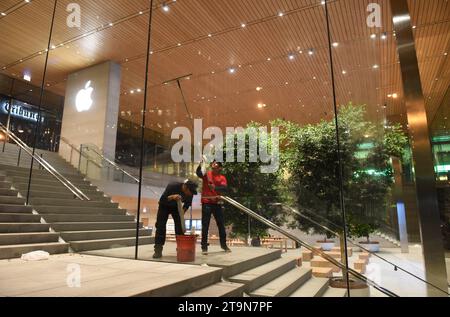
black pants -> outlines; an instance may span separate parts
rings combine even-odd
[[[183,235],[181,224],[181,221],[179,213],[177,209],[171,209],[160,205],[158,209],[156,225],[155,243],[155,247],[161,247],[165,244],[166,236],[166,227],[169,215],[171,215],[174,221],[176,235]]]
[[[202,240],[201,244],[203,249],[208,247],[208,237],[209,227],[212,214],[216,221],[219,232],[220,239],[220,243],[222,247],[226,247],[226,233],[224,221],[223,207],[218,204],[202,204]]]

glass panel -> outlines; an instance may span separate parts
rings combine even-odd
[[[392,18],[389,1],[383,1],[373,5],[370,1],[338,1],[329,4],[334,65],[338,111],[339,136],[341,147],[342,173],[342,183],[347,224],[347,236],[349,246],[361,246],[361,252],[375,251],[368,262],[363,259],[364,255],[357,251],[349,259],[351,268],[361,271],[366,277],[400,296],[429,296],[425,280],[425,270],[419,231],[417,198],[412,165],[411,136],[406,113],[404,90],[401,78],[401,70],[397,52],[396,36],[392,23]],[[432,2],[418,1],[410,3],[410,10],[417,14],[420,6],[435,6]],[[385,296],[371,286],[370,291],[371,296]],[[351,30],[343,32],[347,25],[351,25]],[[418,41],[418,53],[422,49]],[[403,243],[404,234],[407,240]]]
[[[60,0],[58,5],[54,23],[46,81],[46,88],[53,93],[64,97],[64,112],[61,116],[57,153],[44,152],[44,157],[82,193],[83,201],[74,198],[66,188],[55,189],[56,200],[33,199],[33,204],[40,204],[37,209],[45,214],[45,218],[75,252],[105,256],[135,258],[139,180],[141,132],[140,128],[145,92],[145,61],[148,39],[148,1],[79,1],[75,4],[71,1]],[[152,241],[150,230],[144,229],[140,218],[139,224],[141,237],[139,242],[147,244]],[[40,138],[44,139],[48,130],[42,126]],[[46,184],[49,190],[58,183]],[[36,179],[36,187],[43,182]],[[130,113],[129,105],[134,106]]]

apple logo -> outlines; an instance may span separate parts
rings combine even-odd
[[[91,86],[90,88],[91,82],[92,81],[88,81],[86,84],[84,89],[82,89],[77,93],[76,98],[76,107],[78,112],[88,111],[91,108],[93,101],[91,98],[91,95],[94,89]]]

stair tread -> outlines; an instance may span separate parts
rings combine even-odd
[[[117,241],[133,239],[136,239],[135,235],[130,237],[115,238],[105,239],[86,240],[76,241],[70,241],[70,243],[90,243],[98,242]],[[153,237],[147,236],[140,236],[139,239],[150,239]]]
[[[324,290],[324,288],[329,286],[329,279],[325,278],[321,278],[311,277],[311,279],[309,280],[293,293],[289,296],[292,297],[317,297],[323,294]]]
[[[245,286],[244,284],[229,282],[219,282],[212,285],[203,288],[185,295],[182,297],[227,297],[231,294],[235,292],[243,292]]]
[[[347,289],[345,289],[333,288],[329,287],[322,296],[323,297],[347,297]]]
[[[40,246],[59,245],[69,245],[69,243],[57,242],[49,242],[47,243],[26,244],[8,245],[0,245],[0,249],[12,248],[23,247],[36,247]]]
[[[48,231],[50,232],[27,232],[9,233],[0,233],[0,237],[11,236],[29,235],[58,235],[60,234],[56,232],[52,232]]]
[[[283,258],[281,258],[276,260],[241,273],[236,275],[229,278],[232,281],[249,281],[269,272],[270,272],[279,267],[289,263],[295,263],[295,259]]]
[[[73,231],[57,231],[59,232],[68,234],[81,233],[95,233],[112,232],[116,232],[137,231],[134,229],[113,229],[109,230],[91,230]],[[139,229],[140,231],[149,230],[149,231],[152,229],[148,229],[141,228]]]
[[[307,275],[311,276],[313,270],[305,268],[297,267],[284,274],[268,283],[257,289],[251,292],[251,295],[256,296],[261,296],[268,297],[276,296],[283,290],[293,284],[297,280],[302,278]]]

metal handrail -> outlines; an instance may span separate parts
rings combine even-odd
[[[428,285],[433,287],[442,292],[448,295],[450,295],[449,293],[437,286],[425,280],[403,268],[392,262],[380,256],[374,252],[369,250],[357,243],[347,238],[345,239],[354,246],[358,247],[364,251],[394,267],[395,270],[399,270],[419,280]],[[292,207],[281,203],[276,203],[271,205],[277,205],[287,209],[299,216],[319,226],[323,229],[332,233],[338,237],[343,235],[339,233],[334,231],[319,223],[304,215],[299,211]],[[327,221],[337,227],[339,227],[338,225],[328,220]]]
[[[41,157],[37,155],[33,155],[31,149],[23,141],[7,128],[2,124],[0,122],[0,130],[4,133],[13,141],[24,151],[35,160],[41,166],[54,177],[74,194],[78,199],[83,200],[90,200],[90,198],[71,182],[60,173],[49,163]]]
[[[139,179],[138,179],[134,176],[125,170],[116,163],[111,160],[100,153],[94,148],[88,147],[90,146],[84,146],[88,149],[92,151],[96,154],[102,159],[111,165],[122,173],[134,180],[137,183],[139,183]]]
[[[67,145],[72,149],[70,150],[77,152],[79,155],[84,157],[84,158],[98,167],[100,168],[104,167],[102,165],[93,160],[88,156],[84,153],[82,152],[76,147],[72,144],[69,143],[64,137],[60,137],[60,141]],[[70,163],[72,163],[72,155],[71,153]]]
[[[314,254],[319,255],[331,263],[352,275],[358,279],[363,281],[386,295],[390,297],[399,297],[398,295],[384,288],[360,273],[350,268],[347,269],[347,267],[338,261],[321,250],[314,247],[299,239],[299,238],[287,231],[243,205],[229,197],[225,196],[216,196],[214,197],[202,197],[205,198],[217,198],[222,200],[226,202],[240,210],[245,213],[249,216],[257,220],[266,225],[272,229],[282,234],[288,238],[296,242],[302,246],[309,250]]]
[[[130,178],[138,184],[140,184],[140,183],[139,179],[131,174],[114,162],[102,154],[97,151],[96,149],[85,145],[84,147],[91,151],[92,151],[103,160],[114,167],[114,168]],[[63,138],[60,138],[64,141],[63,142],[75,149],[80,153],[80,155],[86,156],[87,159],[91,162],[95,163],[100,168],[105,167],[101,164],[99,164],[93,160],[85,154],[76,149],[76,147],[72,145],[69,141]],[[156,195],[160,195],[163,193],[158,193],[149,186],[144,185],[144,187],[149,189],[151,191]]]

